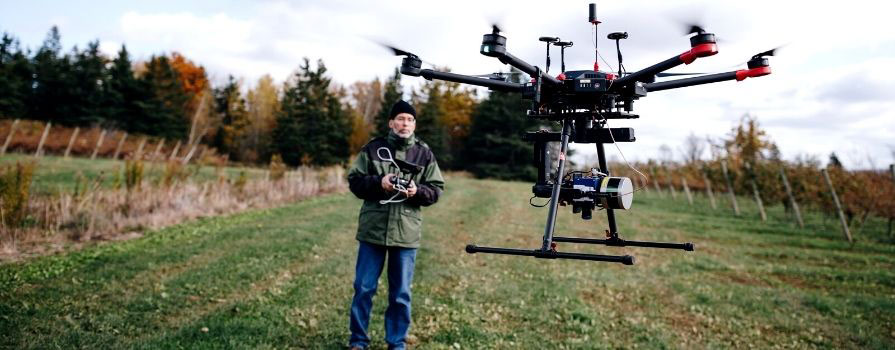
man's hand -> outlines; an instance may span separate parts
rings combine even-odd
[[[405,193],[406,197],[408,198],[412,197],[417,193],[417,189],[418,189],[415,183],[411,179],[410,185]]]
[[[395,174],[386,174],[386,175],[382,177],[381,184],[382,188],[387,192],[391,192],[394,191],[394,186],[391,182],[391,178],[395,176]]]

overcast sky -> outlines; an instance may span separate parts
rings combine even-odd
[[[849,168],[885,167],[895,161],[895,59],[895,31],[890,26],[894,6],[878,1],[820,2],[754,1],[598,1],[600,53],[616,69],[615,46],[605,35],[613,31],[628,31],[629,39],[621,43],[626,69],[633,71],[677,55],[690,48],[681,23],[697,20],[720,38],[719,54],[673,70],[681,72],[717,72],[745,68],[744,62],[755,53],[786,44],[777,57],[771,57],[772,76],[652,93],[634,105],[641,119],[610,122],[611,126],[634,126],[638,142],[620,145],[629,161],[658,157],[660,146],[667,145],[677,152],[688,135],[723,137],[747,113],[755,116],[788,160],[800,155],[815,155],[824,160],[834,150]],[[323,59],[335,80],[342,84],[388,76],[401,61],[369,40],[385,41],[419,55],[425,60],[465,74],[484,74],[509,68],[478,53],[481,38],[495,21],[502,25],[510,53],[543,68],[544,48],[538,36],[557,36],[575,43],[567,52],[567,70],[587,69],[593,65],[592,27],[587,21],[587,1],[391,1],[387,2],[327,1],[77,1],[0,1],[0,31],[12,33],[32,50],[40,45],[51,25],[59,25],[65,50],[98,38],[104,51],[113,57],[123,42],[138,60],[157,53],[178,51],[207,68],[213,81],[219,83],[230,73],[252,84],[264,73],[281,82],[297,68],[302,58]],[[418,85],[423,78],[405,77],[405,87]],[[552,74],[559,71],[558,52],[553,52]],[[577,147],[586,154],[592,147]],[[618,154],[611,146],[609,156]]]

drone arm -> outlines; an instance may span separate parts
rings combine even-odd
[[[697,58],[710,56],[716,54],[718,51],[715,43],[703,43],[695,46],[690,50],[679,55],[668,59],[659,63],[615,80],[612,84],[619,89],[627,85],[632,84],[637,81],[644,82],[652,81],[656,74],[683,64],[690,64]]]
[[[497,57],[501,63],[508,64],[524,72],[533,77],[538,75],[540,71],[540,73],[542,79],[556,85],[560,84],[560,81],[554,77],[550,76],[543,70],[539,70],[535,67],[524,61],[514,56],[508,52],[504,52],[504,53]]]
[[[662,82],[645,84],[646,90],[650,92],[672,89],[731,80],[741,81],[747,78],[757,77],[770,74],[771,70],[769,66],[763,66],[750,69],[727,72],[695,77]]]
[[[418,74],[428,80],[435,79],[442,80],[479,86],[486,87],[492,90],[510,92],[522,92],[523,86],[522,84],[514,83],[498,80],[473,77],[454,73],[437,71],[429,69],[421,69]]]

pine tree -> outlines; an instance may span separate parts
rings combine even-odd
[[[189,101],[189,97],[183,89],[177,72],[171,65],[169,59],[165,56],[153,56],[146,64],[146,71],[140,79],[146,86],[149,98],[142,103],[144,113],[141,117],[145,119],[139,124],[147,128],[139,131],[147,134],[165,137],[169,139],[182,139],[186,137],[189,125],[184,114],[185,107]]]
[[[389,118],[389,114],[393,105],[399,100],[403,99],[403,87],[401,84],[401,75],[400,70],[396,67],[394,75],[387,80],[385,84],[381,107],[373,122],[375,132],[373,136],[380,136],[385,137],[389,131],[388,122]]]
[[[28,53],[22,51],[19,41],[10,35],[5,33],[0,40],[0,89],[3,93],[0,96],[0,118],[23,118],[27,116],[28,110],[27,104],[31,93],[32,71],[31,63],[28,59]]]
[[[221,122],[220,126],[214,138],[213,144],[221,153],[228,154],[232,160],[240,161],[244,160],[242,149],[240,142],[247,130],[248,124],[248,114],[245,100],[242,96],[239,82],[231,75],[228,78],[228,82],[224,87],[214,89],[215,110]]]
[[[72,78],[70,58],[66,55],[60,56],[62,48],[60,35],[57,27],[53,26],[42,45],[38,50],[32,61],[34,77],[31,98],[28,104],[30,108],[29,115],[32,119],[51,121],[56,124],[69,125],[75,124],[67,118],[73,114],[72,108],[78,96],[71,96],[73,82]]]
[[[86,50],[82,51],[74,50],[72,57],[72,67],[70,88],[72,89],[71,94],[78,97],[71,99],[71,115],[65,117],[69,124],[87,126],[105,123],[110,111],[106,104],[105,87],[108,83],[105,67],[108,60],[99,51],[99,42],[95,41],[88,44]]]
[[[108,82],[105,93],[108,110],[108,121],[114,127],[123,129],[129,132],[145,132],[151,128],[150,121],[144,114],[144,102],[149,98],[146,85],[143,81],[138,80],[135,76],[127,49],[123,44],[117,56],[113,61],[108,71]]]
[[[444,169],[453,169],[453,157],[448,148],[449,138],[442,123],[443,111],[443,90],[446,82],[433,80],[425,82],[419,93],[414,93],[412,100],[414,106],[417,111],[417,127],[414,135],[426,143],[438,159],[439,166]]]
[[[527,117],[525,113],[525,104],[518,94],[492,91],[487,98],[477,106],[472,118],[469,135],[466,140],[465,151],[465,168],[478,177],[489,177],[503,179],[511,179],[533,181],[537,179],[537,170],[533,165],[533,148],[531,144],[522,140],[522,134],[526,131],[534,131],[539,127],[539,123]]]
[[[281,108],[274,133],[274,142],[276,150],[288,165],[324,165],[335,164],[345,161],[349,156],[348,137],[351,131],[348,116],[340,100],[330,90],[331,80],[325,76],[326,70],[322,60],[318,60],[316,70],[312,70],[307,57],[299,69],[285,85]]]

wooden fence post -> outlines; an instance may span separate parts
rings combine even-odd
[[[162,138],[157,145],[155,150],[152,155],[151,158],[152,161],[155,161],[158,155],[166,140],[163,138]]]
[[[192,146],[187,154],[183,158],[181,163],[184,165],[188,164],[188,163],[199,146],[197,141],[197,143]]]
[[[673,182],[673,177],[670,171],[666,171],[666,178],[668,179],[668,183],[669,191],[670,192],[673,199],[677,199],[677,195]]]
[[[712,209],[717,209],[714,195],[711,187],[711,183],[709,178],[706,172],[704,171],[703,170],[703,175],[704,181],[706,185],[706,191],[708,198],[709,196],[711,207],[712,205]]]
[[[145,144],[147,141],[147,137],[143,136],[134,155],[133,159],[136,160],[140,160],[142,159],[142,155]]]
[[[178,140],[175,145],[174,149],[168,159],[171,160],[175,159],[176,155],[177,156],[179,149],[181,145],[181,141],[179,140]]]
[[[685,177],[682,177],[682,183],[689,205],[693,206],[693,201],[692,196]]]
[[[760,215],[762,222],[764,222],[767,220],[766,213],[763,206],[763,203],[760,197],[760,193],[756,182],[754,178],[754,173],[750,164],[751,163],[745,163],[745,167],[750,174],[749,179],[750,185],[753,191],[754,199],[756,202]]]
[[[0,149],[0,155],[5,155],[7,149],[13,138],[14,133],[16,132],[19,121],[19,119],[15,119],[11,125],[10,130],[3,145]]]
[[[784,186],[786,192],[798,223],[800,228],[804,228],[804,223],[801,215],[799,206],[795,199],[790,185],[787,177],[785,173],[785,169],[781,166],[780,171],[781,176]]]
[[[834,188],[827,171],[826,168],[822,168],[821,171],[827,185],[830,191],[832,197],[839,217],[843,232],[847,239],[851,243],[852,241],[852,237],[849,230],[846,219],[837,195]]]
[[[128,133],[124,132],[120,140],[119,141],[115,151],[112,158],[113,159],[117,160],[121,150],[128,135]]]
[[[664,196],[661,190],[660,189],[658,182],[658,178],[655,171],[651,171],[653,179],[653,184],[656,191],[662,199]]]
[[[91,160],[95,159],[97,155],[99,149],[103,143],[105,137],[106,131],[107,130],[101,129],[101,132],[91,156]]]
[[[76,140],[79,133],[79,127],[76,127],[74,131],[71,136],[64,154],[64,158],[69,158],[71,150],[75,141]]]
[[[49,133],[51,126],[51,122],[48,122],[44,130],[40,140],[39,143],[38,147],[34,155],[36,157],[40,157],[42,154],[42,148]]]
[[[740,213],[732,185],[728,172],[727,167],[727,162],[723,161],[721,164],[723,174],[725,178],[728,192],[733,208],[735,215],[740,215]]]

